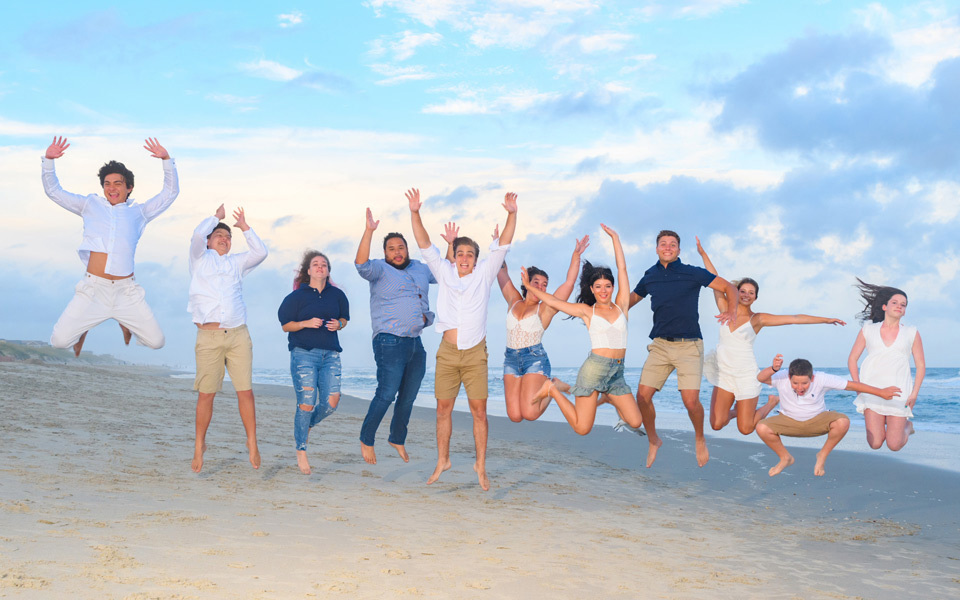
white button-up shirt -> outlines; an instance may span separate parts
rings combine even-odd
[[[44,157],[42,165],[42,180],[45,193],[57,204],[83,218],[83,238],[77,253],[84,265],[88,264],[91,251],[108,254],[105,270],[106,274],[123,277],[134,273],[134,258],[137,244],[146,224],[158,216],[172,204],[179,192],[177,172],[173,158],[162,161],[164,177],[162,192],[140,205],[128,198],[126,202],[113,205],[103,196],[92,194],[84,196],[63,190],[55,173],[54,160]]]
[[[217,251],[207,248],[207,237],[214,229],[219,221],[214,215],[205,219],[195,230],[191,242],[189,260],[191,279],[189,290],[188,310],[191,314],[195,323],[220,323],[221,328],[234,328],[246,323],[246,313],[242,295],[242,278],[267,257],[267,249],[252,228],[243,233],[249,250],[241,253],[220,255]]]
[[[439,285],[435,329],[439,334],[450,329],[457,329],[457,346],[461,351],[474,347],[484,339],[486,332],[487,310],[492,284],[496,281],[497,276],[510,245],[499,245],[497,240],[490,245],[490,255],[477,263],[472,273],[463,277],[459,276],[455,265],[444,259],[435,245],[421,250],[422,258],[433,274]]]

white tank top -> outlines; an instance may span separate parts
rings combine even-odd
[[[541,343],[544,330],[539,314],[540,305],[538,303],[537,312],[519,320],[513,315],[513,309],[520,301],[513,303],[508,310],[506,321],[507,334],[506,339],[506,346],[511,349],[520,349],[532,346]]]
[[[593,308],[593,315],[588,330],[590,337],[592,349],[604,348],[611,349],[626,349],[627,341],[627,320],[622,310],[619,306],[615,304],[620,314],[616,320],[612,323],[601,317],[596,317],[595,312],[595,304]]]

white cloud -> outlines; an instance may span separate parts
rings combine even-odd
[[[727,8],[736,6],[747,3],[747,0],[695,0],[684,5],[677,9],[677,14],[681,16],[704,17],[710,16]]]
[[[620,50],[635,37],[629,34],[615,33],[612,32],[580,37],[578,44],[581,50],[585,53],[589,54],[601,52],[615,52]]]
[[[866,29],[888,36],[892,40],[894,51],[880,62],[880,70],[891,80],[916,87],[929,82],[932,71],[939,62],[960,55],[960,19],[954,14],[930,15],[930,11],[907,9],[903,15],[896,15],[880,4],[871,4],[864,10],[859,12],[861,21]],[[935,22],[929,22],[932,15]]]
[[[873,244],[873,239],[862,225],[857,228],[856,239],[844,239],[836,235],[824,235],[814,243],[814,247],[820,250],[832,261],[838,263],[858,264],[863,255]]]
[[[462,14],[468,10],[472,3],[461,0],[370,0],[364,5],[373,8],[378,16],[382,16],[382,9],[388,7],[406,14],[432,28],[442,21],[459,22]]]
[[[421,112],[425,114],[456,115],[465,115],[488,114],[495,111],[488,104],[478,101],[462,99],[449,99],[439,104],[429,105],[423,108]]]
[[[301,24],[303,21],[303,14],[298,11],[292,11],[291,13],[281,14],[277,16],[280,28],[285,28],[295,26]]]
[[[558,24],[569,22],[568,18],[558,18],[554,16],[541,14],[528,17],[508,12],[491,12],[477,17],[472,23],[474,30],[470,37],[470,42],[481,48],[492,46],[500,46],[513,49],[528,48],[536,44]]]
[[[941,181],[934,184],[926,195],[926,200],[930,207],[929,213],[923,221],[927,223],[944,223],[952,221],[960,214],[960,183],[953,181]]]
[[[657,54],[641,54],[624,58],[625,65],[620,70],[620,74],[629,74],[643,68],[652,62],[657,58]]]
[[[373,64],[370,68],[375,72],[386,77],[386,78],[376,82],[377,85],[393,85],[407,81],[426,80],[436,78],[437,74],[426,71],[424,67],[419,65],[404,66],[402,67],[389,64]]]
[[[302,71],[300,71],[276,62],[263,59],[257,61],[241,64],[240,68],[253,76],[275,81],[290,81],[302,75]]]
[[[442,37],[439,33],[428,33],[418,34],[408,31],[404,31],[400,40],[396,42],[392,45],[395,60],[401,61],[410,58],[414,53],[418,47],[425,45],[431,45],[439,43]]]
[[[237,96],[230,94],[211,93],[204,96],[204,98],[210,101],[233,106],[238,112],[246,112],[256,110],[256,106],[259,102],[259,97],[253,96],[247,97]]]

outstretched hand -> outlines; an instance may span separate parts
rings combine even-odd
[[[836,325],[845,326],[846,324],[843,320],[835,318],[831,318],[825,323]]]
[[[159,143],[156,138],[146,138],[144,148],[150,152],[151,156],[165,160],[170,158],[168,151],[161,145]]]
[[[887,400],[891,400],[895,397],[900,395],[901,389],[895,386],[890,386],[882,389],[881,390],[880,396]]]
[[[588,248],[589,244],[589,235],[585,235],[584,237],[576,241],[575,249],[573,254],[580,255]]]
[[[502,205],[507,211],[509,213],[517,213],[517,193],[508,192],[505,196],[504,202]]]
[[[526,268],[521,266],[520,269],[520,276],[521,282],[524,287],[529,290],[531,289],[528,273]]]
[[[615,239],[619,239],[619,234],[614,230],[606,225],[601,223],[601,227],[604,232],[608,234],[611,238]]]
[[[56,137],[55,135],[52,142],[45,152],[45,157],[48,159],[56,159],[61,157],[70,145],[67,141],[67,137]]]
[[[366,210],[366,229],[371,232],[376,230],[379,224],[380,220],[374,220],[372,212],[369,206]]]
[[[418,212],[422,204],[420,200],[420,194],[419,190],[415,188],[410,188],[405,194],[409,204],[409,208],[411,212]]]
[[[444,225],[444,232],[441,237],[447,244],[452,245],[458,236],[459,232],[459,228],[456,223],[451,221]]]
[[[499,224],[496,224],[495,227],[494,231],[492,235],[492,240],[495,241],[499,239],[500,235],[499,228]]]
[[[703,247],[699,238],[695,236],[696,242],[697,251],[701,256],[702,257],[706,255],[706,251]]]
[[[782,354],[777,354],[773,360],[771,367],[776,371],[779,371],[782,367],[784,359]]]
[[[233,212],[233,216],[236,221],[235,226],[239,228],[242,231],[246,231],[250,228],[245,219],[244,209],[241,207],[239,207]]]
[[[216,216],[218,220],[222,221],[225,217],[226,216],[224,204],[221,204],[217,209],[214,216]]]

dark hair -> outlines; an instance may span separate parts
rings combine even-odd
[[[610,281],[615,285],[615,279],[611,269],[604,266],[595,266],[587,260],[584,259],[579,282],[580,290],[577,297],[577,302],[592,306],[597,302],[591,287],[598,279],[605,279]]]
[[[541,275],[542,276],[549,281],[549,278],[546,272],[534,266],[531,266],[527,268],[528,279],[532,281],[533,277],[537,275]],[[520,290],[523,299],[527,298],[527,291],[526,287],[521,284]]]
[[[671,230],[662,230],[657,234],[656,242],[659,243],[660,238],[667,236],[671,236],[677,239],[678,246],[680,243],[680,236],[675,232]]]
[[[122,176],[128,189],[133,188],[134,184],[134,175],[130,170],[126,168],[124,164],[116,161],[110,161],[102,166],[99,171],[98,174],[100,181],[101,187],[104,185],[105,177],[110,174],[118,174]]]
[[[383,242],[383,250],[386,250],[387,243],[390,239],[397,238],[401,239],[406,247],[408,246],[407,242],[402,234],[397,232],[390,232],[384,237]]]
[[[210,233],[207,237],[208,240],[217,229],[222,229],[228,232],[232,236],[232,231],[230,227],[226,224],[222,222],[219,222]]]
[[[857,316],[862,321],[870,320],[872,322],[876,323],[884,320],[885,316],[883,308],[894,295],[903,295],[906,300],[907,294],[898,288],[869,284],[857,278],[858,283],[856,286],[864,303],[864,309]]]
[[[294,290],[298,289],[303,285],[308,285],[310,281],[310,277],[308,271],[312,260],[318,256],[324,258],[328,266],[328,273],[332,270],[328,257],[324,254],[316,250],[307,250],[304,254],[297,272],[294,282]],[[328,283],[331,283],[328,278]]]
[[[801,376],[813,377],[813,367],[809,360],[798,358],[791,362],[788,369],[788,377]]]
[[[755,290],[755,297],[759,298],[759,285],[753,278],[746,277],[735,282],[736,287],[739,292],[742,285],[746,284],[750,284],[754,286]]]
[[[457,249],[460,245],[466,245],[470,246],[474,249],[475,253],[475,258],[479,259],[479,252],[480,254],[479,245],[475,241],[468,237],[464,236],[459,237],[455,238],[452,245],[455,253]]]

